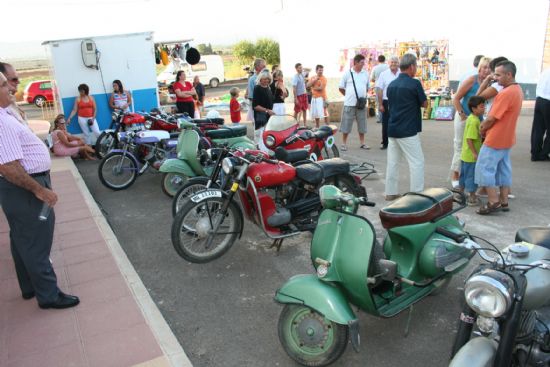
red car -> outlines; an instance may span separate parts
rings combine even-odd
[[[26,102],[30,103],[34,103],[38,107],[42,107],[46,103],[53,103],[54,98],[53,95],[52,85],[52,81],[48,80],[43,80],[41,81],[33,81],[28,84],[25,89],[23,97]]]

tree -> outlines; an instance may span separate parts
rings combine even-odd
[[[266,38],[262,38],[257,41],[255,47],[255,56],[262,58],[266,60],[267,64],[280,64],[280,58],[279,43],[271,39]]]
[[[197,50],[198,50],[200,54],[207,55],[212,54],[214,53],[212,49],[212,47],[210,43],[208,45],[202,43],[197,45]]]
[[[243,66],[252,62],[255,56],[255,47],[253,43],[247,40],[243,40],[234,45],[233,50],[234,54],[238,59]]]

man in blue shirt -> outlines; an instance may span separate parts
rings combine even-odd
[[[427,99],[421,84],[415,77],[417,70],[416,56],[412,54],[405,54],[400,60],[400,75],[388,85],[387,93],[390,116],[388,124],[388,135],[389,139],[388,146],[386,177],[386,200],[390,201],[399,197],[399,163],[404,155],[408,163],[410,175],[410,192],[421,192],[424,188],[424,158],[419,135],[422,129],[421,107],[426,107]]]
[[[253,122],[254,122],[254,117],[252,105],[253,94],[254,88],[256,84],[257,77],[260,72],[266,68],[266,61],[260,58],[256,58],[253,65],[254,67],[254,73],[248,80],[247,87],[244,98],[249,100],[250,104],[247,115],[247,120]]]

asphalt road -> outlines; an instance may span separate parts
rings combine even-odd
[[[146,172],[130,189],[114,192],[101,185],[97,175],[98,162],[78,161],[77,166],[95,199],[103,210],[127,255],[194,365],[198,367],[231,366],[296,366],[283,351],[277,336],[277,321],[282,307],[273,301],[274,291],[293,275],[313,272],[309,257],[309,234],[284,242],[279,255],[267,248],[271,242],[259,229],[247,221],[244,235],[227,254],[213,262],[201,265],[189,263],[178,257],[170,242],[171,200],[160,191],[161,174]],[[407,367],[447,366],[462,296],[460,288],[468,270],[456,277],[442,294],[427,298],[415,305],[411,316],[408,337],[404,336],[409,314],[405,312],[391,319],[380,319],[360,312],[361,353],[355,353],[350,345],[334,366]],[[550,197],[547,185],[550,180],[550,162],[529,162],[529,142],[532,116],[521,116],[517,131],[518,143],[512,152],[514,172],[513,193],[518,197],[510,202],[511,212],[484,217],[475,214],[475,208],[467,208],[458,214],[466,221],[468,230],[493,242],[500,247],[512,242],[517,228],[530,225],[548,225],[550,221]],[[350,148],[343,156],[353,162],[369,161],[375,164],[378,173],[364,181],[370,199],[377,203],[378,208],[362,209],[362,213],[375,225],[380,240],[384,234],[376,212],[384,205],[384,178],[386,151],[378,150],[382,127],[369,117],[367,143],[373,147],[370,151],[361,150],[356,139],[351,141]],[[426,187],[446,186],[452,151],[452,122],[425,121],[422,138],[426,164]],[[408,185],[408,170],[405,164],[402,168],[401,191],[406,192]]]

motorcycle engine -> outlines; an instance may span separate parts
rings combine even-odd
[[[547,366],[550,362],[550,322],[540,317],[537,311],[523,311],[518,332],[516,339],[517,340],[516,349],[516,357],[519,366]]]

